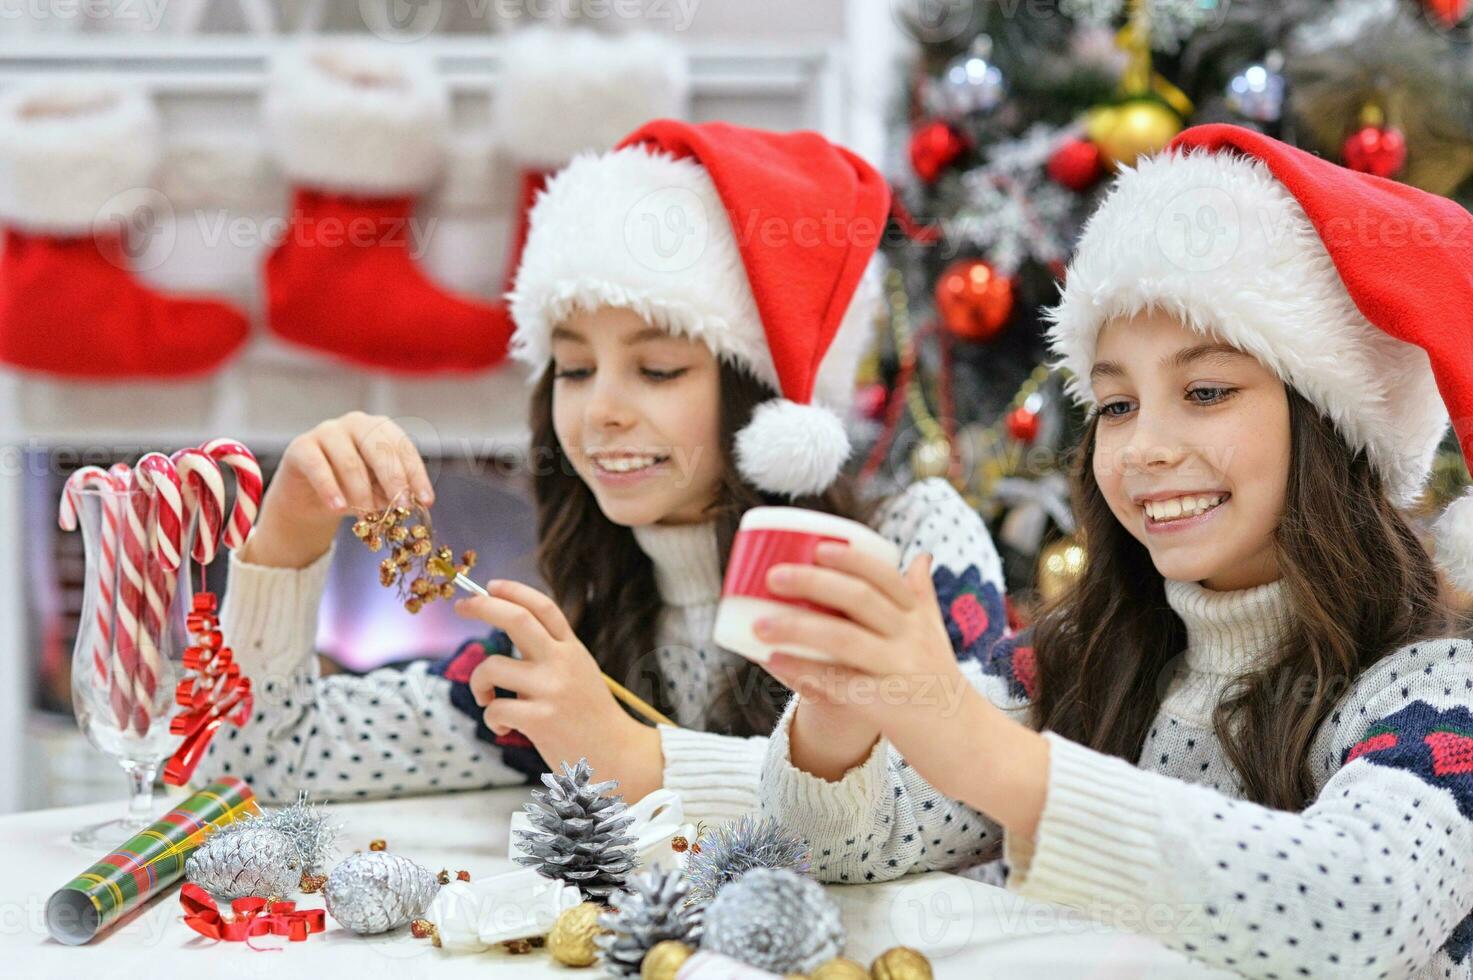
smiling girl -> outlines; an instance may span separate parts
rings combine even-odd
[[[581,155],[551,179],[529,214],[530,229],[510,305],[517,326],[510,353],[532,368],[531,449],[540,570],[550,595],[510,580],[489,582],[491,597],[461,600],[456,611],[493,627],[490,635],[441,660],[352,676],[319,677],[311,646],[335,531],[346,515],[410,492],[427,505],[434,497],[418,452],[393,421],[355,413],[323,423],[292,442],[267,492],[254,533],[231,560],[223,628],[257,691],[258,710],[250,725],[215,739],[205,771],[241,774],[267,799],[288,799],[304,788],[320,799],[380,796],[523,782],[525,770],[585,757],[631,801],[661,786],[679,791],[691,819],[731,817],[754,807],[765,742],[788,692],[753,664],[711,643],[725,566],[742,513],[758,504],[790,504],[868,521],[910,557],[928,551],[954,590],[969,590],[976,613],[957,632],[960,651],[988,645],[1004,628],[1000,563],[979,518],[943,480],[924,481],[886,502],[861,501],[840,470],[849,448],[840,418],[873,325],[874,293],[864,275],[887,216],[889,191],[869,164],[813,133],[774,133],[715,123],[692,125],[660,119],[639,129],[611,153]],[[631,688],[677,723],[651,727],[630,716],[609,694],[600,671]]]
[[[821,879],[860,882],[987,862],[1013,892],[1082,909],[1118,927],[1143,931],[1200,960],[1253,976],[1469,976],[1473,965],[1473,643],[1454,635],[1433,562],[1402,510],[1418,498],[1450,414],[1463,447],[1473,446],[1468,326],[1473,320],[1473,218],[1453,203],[1393,182],[1351,172],[1246,129],[1211,125],[1185,131],[1164,154],[1123,171],[1078,244],[1048,336],[1076,398],[1091,410],[1074,470],[1074,503],[1088,556],[1083,576],[1024,633],[1003,638],[973,664],[955,665],[933,596],[899,588],[890,571],[850,561],[847,588],[800,568],[774,570],[786,594],[830,605],[840,593],[897,621],[883,641],[837,618],[810,612],[773,618],[765,637],[831,652],[837,668],[776,656],[768,668],[799,692],[769,743],[762,807],[810,838]],[[1468,499],[1438,522],[1438,554],[1458,584],[1472,587]],[[915,690],[937,676],[971,682],[955,709],[857,696],[859,689]]]

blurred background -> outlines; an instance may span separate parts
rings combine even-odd
[[[642,111],[822,133],[874,161],[894,184],[897,206],[885,239],[886,304],[855,388],[853,468],[880,492],[929,475],[949,478],[986,519],[1004,556],[1016,624],[1085,561],[1069,511],[1066,455],[1081,422],[1044,366],[1039,313],[1111,171],[1161,147],[1185,125],[1221,120],[1255,127],[1335,160],[1469,203],[1473,191],[1473,0],[393,0],[0,0],[0,222],[0,671],[0,813],[118,796],[117,764],[85,742],[71,713],[71,666],[85,577],[80,536],[57,529],[56,504],[69,473],[230,435],[256,450],[267,477],[288,440],[321,420],[357,408],[394,417],[419,441],[437,483],[436,534],[480,554],[479,572],[537,583],[525,463],[528,378],[503,355],[506,288],[530,194],[577,150],[607,148]],[[324,205],[302,178],[301,134],[272,123],[304,105],[317,110],[340,85],[444,90],[449,113],[402,163],[417,176],[380,191],[327,186],[328,199],[396,217],[394,239],[317,248],[309,275],[267,264],[302,232],[304,204]],[[378,557],[357,546],[339,548],[317,636],[323,671],[359,671],[447,651],[472,631],[440,604],[412,618],[378,582]],[[1418,514],[1432,515],[1468,481],[1451,442]],[[350,53],[315,58],[312,71],[283,76],[279,65],[299,51]],[[141,129],[105,126],[115,107],[143,106]],[[326,146],[352,128],[347,113],[323,127]],[[214,590],[224,587],[224,560],[208,570]]]

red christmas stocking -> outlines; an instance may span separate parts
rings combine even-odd
[[[418,195],[434,183],[442,169],[449,128],[449,100],[446,88],[426,62],[392,44],[337,43],[300,48],[279,57],[265,103],[267,131],[279,166],[296,187],[283,238],[264,264],[267,327],[282,338],[364,366],[410,372],[471,371],[492,367],[504,358],[513,325],[503,305],[456,294],[431,281],[415,258],[411,218]]]
[[[249,330],[244,314],[228,304],[207,298],[166,295],[138,282],[130,249],[139,247],[140,237],[131,226],[150,194],[149,185],[159,158],[159,120],[147,97],[85,81],[49,83],[16,87],[0,100],[0,171],[7,175],[0,193],[0,219],[5,222],[3,254],[0,258],[0,361],[22,369],[79,378],[181,377],[213,370],[240,347]]]

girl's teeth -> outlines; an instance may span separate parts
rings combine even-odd
[[[1202,514],[1220,504],[1224,497],[1215,496],[1203,496],[1174,498],[1166,501],[1148,501],[1144,506],[1147,513],[1153,520],[1160,522]]]
[[[612,472],[630,472],[649,467],[658,462],[658,457],[628,457],[630,458],[602,459],[596,460],[597,465],[602,469]]]

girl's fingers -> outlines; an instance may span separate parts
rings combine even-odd
[[[521,695],[536,696],[536,668],[531,663],[507,656],[493,655],[486,658],[472,672],[468,684],[477,703],[483,706],[495,699],[495,688],[499,687]]]
[[[308,483],[318,495],[325,507],[334,512],[342,511],[348,507],[346,495],[339,485],[331,465],[316,441],[305,441],[300,448],[299,468]]]
[[[816,548],[815,559],[820,566],[832,568],[864,579],[885,595],[900,609],[907,611],[915,607],[915,601],[912,591],[906,584],[899,570],[883,560],[852,547],[834,542],[824,542]]]
[[[429,507],[434,501],[434,489],[427,472],[423,458],[411,439],[405,434],[400,445],[400,458],[416,501],[423,506]]]
[[[397,450],[397,440],[393,437],[397,428],[388,423],[383,423],[365,431],[360,429],[353,432],[352,437],[362,459],[367,461],[373,478],[382,490],[384,498],[383,505],[387,506],[407,494],[408,488],[408,478]]]
[[[864,675],[850,668],[833,664],[827,664],[790,654],[775,653],[764,666],[780,682],[806,699],[832,704],[850,704],[856,702],[856,688]]]
[[[510,580],[493,580],[487,583],[487,588],[494,596],[523,606],[534,615],[553,639],[561,642],[571,638],[573,632],[559,606],[552,599],[541,592],[522,583]]]
[[[504,735],[514,729],[524,732],[537,728],[544,715],[543,707],[535,702],[520,699],[506,698],[495,698],[483,710],[483,719],[489,728],[497,735]]]
[[[779,647],[786,644],[810,648],[828,654],[838,665],[850,667],[865,673],[880,674],[885,672],[884,658],[872,633],[849,621],[832,615],[797,610],[758,620],[756,627],[757,636],[764,641]]]
[[[375,505],[369,473],[356,444],[348,434],[339,427],[329,426],[320,433],[317,442],[332,468],[337,481],[351,507],[358,510],[373,510]]]
[[[839,612],[881,636],[890,635],[901,621],[900,610],[886,593],[878,591],[868,580],[835,569],[801,564],[787,564],[773,567],[768,574],[767,586],[773,593],[786,597],[808,600]]]
[[[555,642],[537,617],[523,606],[499,597],[477,597],[457,600],[453,608],[457,614],[465,618],[473,618],[505,631],[524,657],[533,660],[546,657]]]

